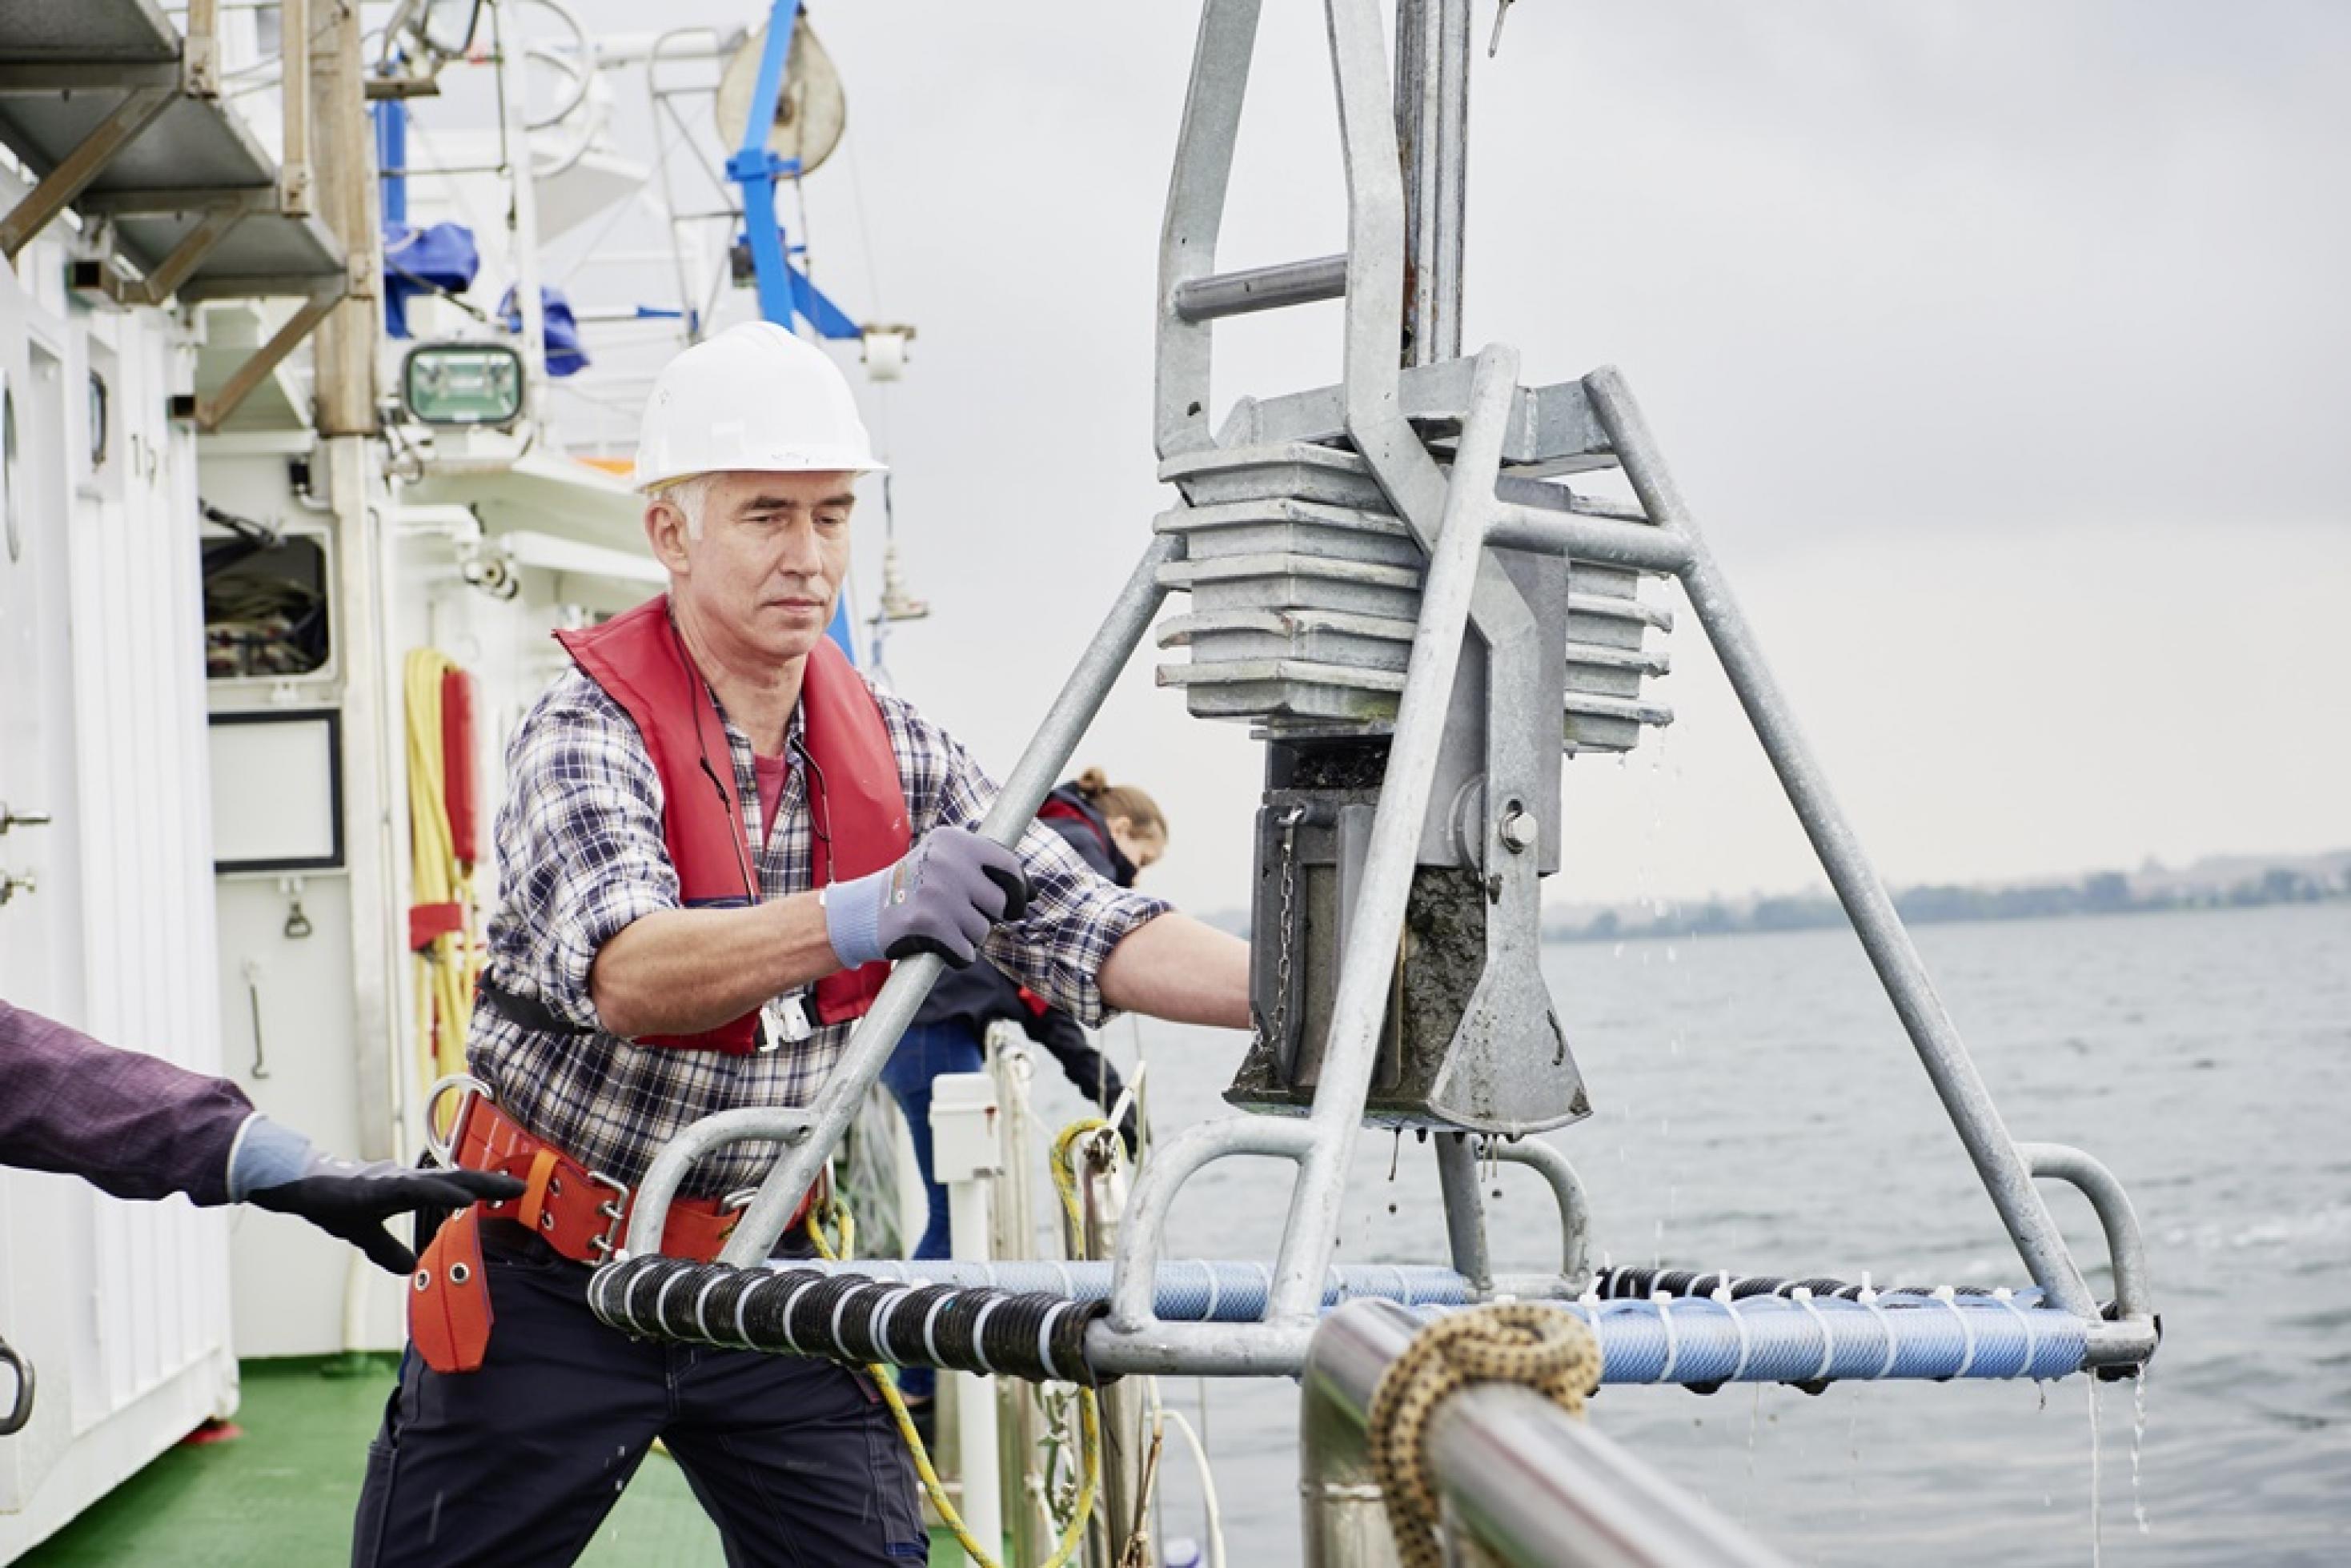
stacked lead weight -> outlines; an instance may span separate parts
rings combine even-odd
[[[1160,581],[1191,595],[1193,611],[1161,623],[1159,646],[1189,648],[1189,662],[1159,666],[1159,684],[1183,686],[1195,716],[1253,721],[1270,735],[1374,733],[1394,722],[1418,612],[1423,555],[1359,455],[1308,443],[1275,443],[1181,455],[1162,465],[1161,477],[1180,486],[1186,502],[1155,518],[1155,530],[1186,537],[1186,559],[1161,570]],[[1563,747],[1569,750],[1629,751],[1644,727],[1670,723],[1671,710],[1643,699],[1644,683],[1668,669],[1667,655],[1644,647],[1648,629],[1671,630],[1670,613],[1640,601],[1635,572],[1574,562],[1571,567]],[[1510,486],[1513,500],[1565,499],[1555,486],[1529,482]]]

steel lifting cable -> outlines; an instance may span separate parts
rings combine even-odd
[[[1601,1379],[1602,1357],[1598,1340],[1583,1320],[1559,1306],[1512,1301],[1471,1308],[1451,1315],[1418,1333],[1382,1377],[1373,1396],[1366,1424],[1370,1458],[1403,1568],[1438,1568],[1447,1559],[1437,1532],[1440,1507],[1426,1469],[1424,1448],[1426,1422],[1447,1396],[1475,1382],[1507,1382],[1531,1387],[1576,1416]]]

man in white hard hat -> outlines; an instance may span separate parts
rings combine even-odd
[[[653,388],[637,458],[649,541],[671,577],[670,593],[589,632],[558,633],[575,663],[541,697],[513,736],[497,841],[500,901],[468,1054],[485,1092],[466,1096],[455,1142],[459,1165],[522,1177],[522,1197],[466,1210],[441,1228],[413,1281],[410,1353],[367,1469],[353,1549],[360,1564],[568,1562],[582,1550],[655,1437],[664,1439],[726,1540],[729,1563],[872,1563],[927,1558],[910,1462],[867,1379],[827,1362],[637,1341],[601,1325],[584,1302],[588,1276],[624,1228],[632,1188],[664,1144],[692,1122],[728,1108],[808,1103],[897,957],[934,951],[958,967],[979,954],[1088,1024],[1120,1008],[1205,1025],[1247,1028],[1247,949],[1241,942],[1094,876],[1057,835],[1033,827],[1010,852],[973,833],[997,790],[963,747],[901,699],[872,690],[826,635],[847,565],[855,478],[879,469],[845,381],[821,350],[764,321],[732,329],[677,356]],[[766,1176],[777,1146],[736,1143],[701,1161],[671,1209],[664,1252],[713,1258],[734,1218],[724,1200]]]

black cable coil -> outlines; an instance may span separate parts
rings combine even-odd
[[[1077,1302],[1058,1295],[930,1285],[789,1268],[743,1269],[645,1255],[601,1267],[591,1281],[588,1301],[601,1322],[634,1335],[823,1358],[856,1367],[877,1362],[1096,1386],[1115,1380],[1091,1368],[1082,1351],[1087,1328],[1108,1312],[1108,1301]]]

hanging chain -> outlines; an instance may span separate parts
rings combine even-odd
[[[1269,1042],[1270,1047],[1279,1053],[1286,1041],[1295,934],[1294,916],[1297,827],[1306,815],[1304,804],[1294,804],[1282,819],[1281,863],[1280,899],[1280,931],[1276,969],[1276,988]]]

